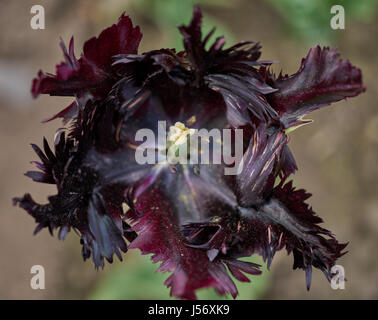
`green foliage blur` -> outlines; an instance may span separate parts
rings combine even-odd
[[[353,20],[368,22],[373,18],[375,10],[378,6],[378,0],[265,0],[273,7],[285,22],[287,27],[287,31],[300,40],[322,39],[323,44],[328,44],[337,35],[330,27],[330,19],[332,16],[330,12],[332,6],[337,5],[342,5],[345,10],[345,27],[347,30],[350,19]]]
[[[180,52],[183,48],[182,37],[176,27],[184,24],[188,24],[192,16],[194,5],[199,4],[203,9],[216,7],[226,8],[230,6],[234,6],[240,1],[220,0],[186,0],[182,1],[176,0],[138,0],[133,3],[133,5],[136,9],[138,11],[148,18],[161,30],[168,36],[170,47],[175,48]],[[213,36],[215,38],[219,36],[225,36],[228,43],[233,43],[233,37],[227,26],[213,16],[206,14],[203,18],[203,35],[206,35],[213,27],[217,28]]]

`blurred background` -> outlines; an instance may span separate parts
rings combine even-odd
[[[78,235],[72,232],[64,242],[51,237],[45,229],[36,236],[32,235],[36,223],[23,210],[12,206],[11,198],[30,191],[37,202],[45,202],[47,195],[56,193],[54,187],[33,182],[22,174],[32,167],[29,162],[37,159],[28,143],[41,143],[43,135],[51,142],[60,120],[41,125],[41,120],[55,113],[70,102],[71,98],[42,96],[36,101],[30,97],[30,84],[39,69],[54,73],[56,64],[63,60],[59,44],[59,36],[66,42],[74,35],[76,56],[80,55],[84,41],[116,22],[122,11],[126,12],[141,29],[144,34],[139,52],[165,47],[183,48],[176,25],[189,22],[194,2],[201,4],[204,12],[204,30],[217,26],[217,35],[226,35],[229,46],[240,40],[258,40],[263,44],[262,59],[273,59],[281,62],[273,67],[276,72],[294,73],[310,47],[320,44],[339,48],[343,58],[347,58],[362,70],[367,92],[356,98],[338,103],[311,114],[314,123],[292,132],[290,144],[300,169],[295,178],[296,185],[307,189],[314,194],[309,200],[314,209],[324,220],[324,227],[333,231],[340,242],[349,242],[349,253],[339,260],[345,271],[347,279],[345,290],[333,290],[320,271],[314,270],[311,291],[306,292],[304,271],[292,270],[293,259],[283,251],[276,254],[270,271],[258,277],[251,277],[251,284],[238,284],[241,299],[378,299],[378,114],[377,109],[378,75],[378,0],[372,0],[196,0],[79,0],[26,0],[20,1],[0,0],[0,146],[0,299],[169,299],[169,290],[162,285],[168,274],[152,273],[157,267],[138,251],[130,250],[123,263],[107,264],[104,270],[96,272],[91,262],[82,262]],[[46,290],[32,290],[30,286],[30,268],[34,265],[43,265],[46,273]],[[46,26],[45,30],[32,30],[30,26],[31,8],[35,3],[45,7]],[[330,26],[330,9],[336,3],[345,7],[345,30],[333,30]],[[201,290],[199,298],[215,299],[219,297],[211,290]],[[257,256],[254,261],[261,261]]]

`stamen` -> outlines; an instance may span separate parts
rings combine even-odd
[[[186,163],[187,160],[190,153],[190,136],[194,135],[196,130],[191,128],[187,128],[184,123],[180,122],[176,122],[173,126],[170,126],[169,131],[167,137],[167,152],[168,160],[173,161],[177,161],[180,163]]]
[[[195,133],[195,129],[188,128],[181,122],[176,122],[175,125],[170,127],[169,129],[168,138],[168,142],[172,142],[174,144],[178,146],[183,144],[187,141],[187,137],[192,135]]]
[[[281,244],[283,233],[281,232],[279,239],[278,247],[282,246],[281,245]]]

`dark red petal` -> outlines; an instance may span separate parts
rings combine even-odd
[[[268,100],[272,106],[281,115],[281,120],[286,127],[294,126],[300,124],[299,118],[314,110],[340,100],[350,97],[356,96],[365,90],[362,80],[361,70],[351,65],[348,60],[341,60],[338,52],[334,49],[330,49],[326,47],[322,49],[318,46],[309,51],[307,57],[302,60],[301,66],[298,72],[290,76],[279,76],[277,79],[271,78],[271,85],[279,90],[268,95]]]
[[[171,288],[171,295],[177,297],[188,299],[196,299],[195,290],[207,287],[214,287],[220,294],[229,293],[235,298],[237,294],[237,290],[235,285],[228,275],[222,261],[218,259],[210,262],[206,252],[187,246],[186,241],[180,231],[180,227],[172,211],[172,205],[162,198],[158,189],[154,188],[138,197],[137,203],[135,205],[135,212],[129,211],[128,215],[134,222],[133,230],[139,233],[138,237],[130,244],[129,248],[139,248],[143,254],[153,254],[152,259],[155,262],[162,262],[158,270],[165,272],[172,272],[171,276],[166,280],[165,284]],[[236,265],[235,268],[242,269]]]
[[[84,45],[83,51],[85,59],[98,68],[102,70],[108,70],[113,62],[112,57],[119,54],[136,54],[142,35],[138,26],[134,28],[130,18],[123,13],[120,17],[118,23],[102,31],[98,37],[94,37],[87,41]]]
[[[87,92],[91,93],[94,97],[103,97],[110,90],[111,86],[118,79],[113,79],[115,75],[112,72],[111,67],[113,60],[113,56],[120,54],[136,53],[140,41],[142,36],[138,27],[133,27],[130,18],[122,14],[117,23],[106,29],[100,34],[98,38],[94,37],[89,40],[84,44],[83,54],[78,61],[74,55],[74,49],[73,38],[71,39],[68,52],[62,41],[61,44],[62,50],[66,61],[56,66],[56,75],[45,74],[41,70],[38,74],[38,78],[33,79],[32,88],[32,93],[35,98],[41,93],[45,94],[67,96],[81,96]]]
[[[250,282],[250,281],[241,271],[245,272],[246,273],[254,275],[258,275],[262,273],[259,269],[260,265],[249,262],[242,261],[238,260],[225,260],[225,262],[231,273],[234,277],[240,281],[245,282]]]

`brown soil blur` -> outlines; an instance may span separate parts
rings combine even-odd
[[[44,71],[54,72],[55,64],[61,61],[62,57],[58,42],[61,36],[67,43],[71,35],[75,35],[76,55],[79,55],[83,42],[117,20],[120,13],[125,10],[130,14],[136,24],[140,24],[144,35],[140,52],[161,47],[162,35],[136,12],[126,10],[131,0],[112,0],[105,6],[103,1],[51,1],[43,0],[37,1],[46,8],[46,30],[35,31],[30,28],[30,8],[37,2],[29,0],[19,1],[3,0],[0,15],[0,123],[0,299],[69,299],[86,298],[90,290],[112,265],[107,265],[104,272],[96,272],[91,263],[82,261],[77,235],[73,233],[63,242],[51,237],[46,230],[33,237],[35,222],[22,210],[12,206],[11,198],[29,191],[37,201],[44,202],[49,194],[55,193],[54,187],[35,183],[22,174],[33,167],[28,163],[36,158],[28,143],[41,143],[43,135],[51,142],[59,120],[46,124],[39,122],[69,104],[70,98],[43,96],[34,101],[29,93],[31,79],[41,67]],[[292,271],[292,258],[281,252],[276,257],[271,268],[273,280],[265,299],[378,299],[378,260],[377,256],[378,232],[378,116],[377,109],[378,39],[373,30],[378,30],[378,14],[374,23],[347,23],[346,31],[339,31],[335,46],[339,47],[342,56],[361,68],[368,91],[360,97],[341,102],[310,115],[314,123],[292,133],[290,144],[300,169],[295,177],[296,185],[307,189],[315,195],[309,200],[314,209],[326,222],[322,225],[333,232],[341,242],[350,242],[348,246],[349,253],[340,259],[339,263],[345,268],[347,281],[345,290],[332,290],[320,271],[314,270],[311,292],[305,290],[305,277],[303,271]],[[260,40],[263,46],[263,59],[280,60],[277,71],[282,67],[285,73],[295,72],[310,46],[317,43],[316,38],[311,45],[305,45],[286,35],[283,22],[277,14],[261,0],[255,1],[239,0],[234,8],[210,11],[228,25],[237,40]],[[30,286],[30,267],[37,264],[46,267],[46,290],[32,290]]]

